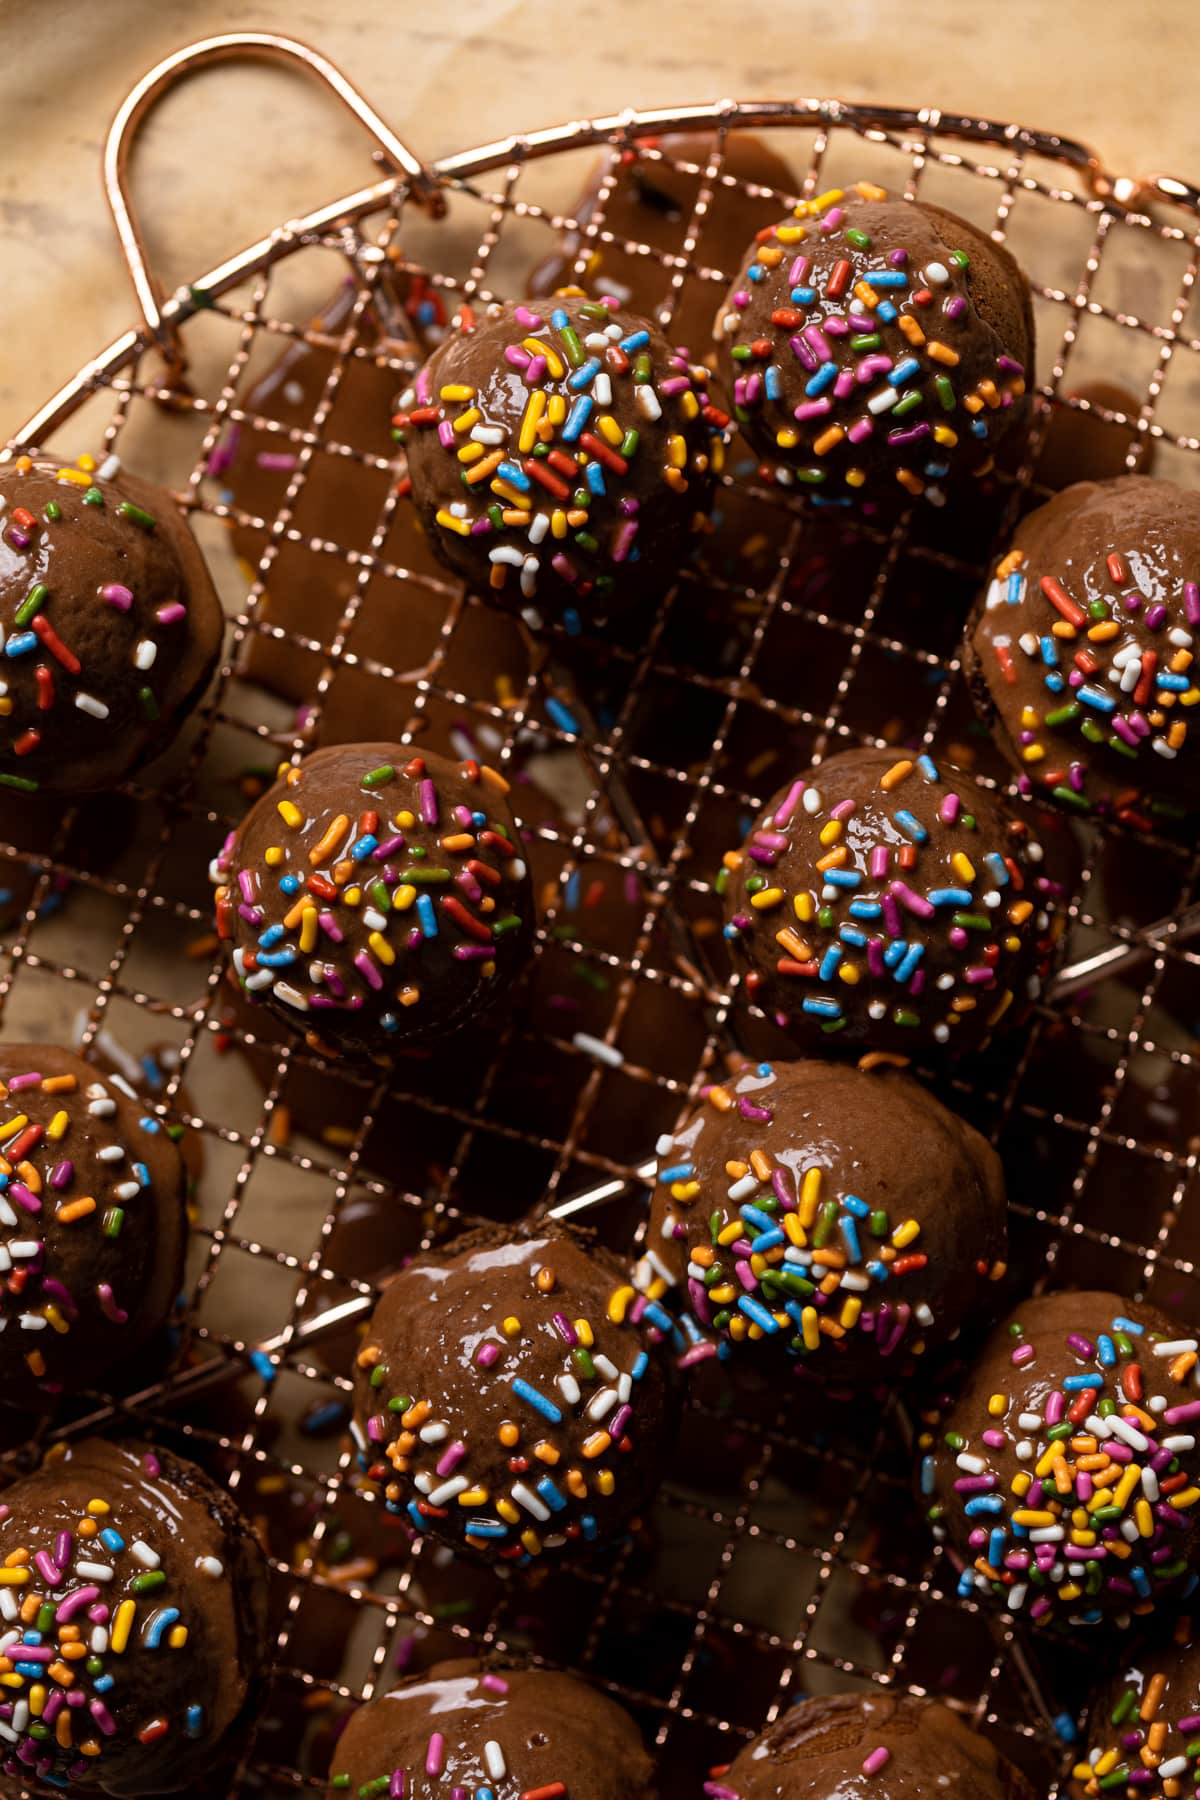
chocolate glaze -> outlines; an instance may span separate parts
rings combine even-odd
[[[482,1230],[414,1261],[385,1288],[356,1361],[356,1435],[362,1467],[391,1510],[403,1514],[415,1528],[489,1560],[521,1563],[571,1544],[601,1542],[619,1533],[653,1494],[674,1413],[664,1360],[654,1341],[671,1324],[662,1308],[637,1299],[620,1262],[583,1233],[549,1221],[542,1224]]]
[[[497,1800],[517,1800],[534,1793],[570,1795],[570,1800],[652,1800],[652,1768],[635,1727],[623,1709],[589,1685],[565,1674],[463,1660],[438,1664],[355,1712],[334,1750],[329,1797],[360,1793],[365,1785],[403,1769],[405,1800],[446,1800],[454,1788],[473,1795],[484,1789]]]
[[[992,725],[1001,748],[1030,784],[1083,811],[1112,812],[1134,824],[1144,812],[1194,810],[1197,804],[1200,733],[1190,725],[1192,700],[1200,695],[1194,680],[1194,641],[1200,618],[1200,495],[1144,476],[1123,476],[1108,482],[1075,484],[1023,520],[978,603],[964,642],[965,669],[980,713]]]
[[[986,1739],[969,1728],[953,1711],[937,1702],[880,1692],[817,1696],[795,1704],[738,1755],[725,1775],[709,1789],[735,1800],[936,1800],[947,1794],[973,1794],[977,1800],[1034,1800],[1032,1788]],[[883,1750],[878,1769],[865,1770],[863,1764]]]
[[[381,1057],[402,1045],[445,1036],[476,1016],[503,994],[525,961],[532,930],[532,899],[502,776],[476,763],[459,763],[392,744],[357,744],[325,748],[285,771],[233,834],[215,864],[218,932],[232,947],[233,970],[242,986],[320,1049]],[[312,917],[295,915],[308,903]]]
[[[682,257],[687,229],[705,181],[703,173],[717,144],[714,132],[670,133],[617,153],[618,183],[603,203],[602,238],[589,238],[586,268],[576,276],[575,265],[584,239],[578,229],[563,230],[557,247],[534,269],[527,285],[529,294],[547,295],[576,278],[593,290],[614,294],[634,312],[653,318],[666,303],[671,303],[671,340],[701,353],[711,337],[713,307],[742,254],[749,232],[776,223],[783,203],[798,192],[799,185],[792,167],[752,133],[733,131],[723,142],[718,179],[712,184],[695,261],[715,279],[702,280],[692,267],[681,289],[672,290],[673,266],[658,257],[634,253],[626,245],[645,245],[668,256]],[[600,157],[570,214],[584,228],[596,218],[612,158]],[[679,164],[695,164],[701,172],[692,174]]]
[[[1121,1667],[1090,1699],[1084,1748],[1075,1766],[1069,1792],[1073,1800],[1094,1800],[1103,1795],[1129,1800],[1176,1800],[1194,1780],[1194,1747],[1200,1711],[1200,1647],[1191,1618],[1185,1615],[1178,1620],[1170,1643],[1144,1644],[1121,1658]],[[1135,1779],[1128,1781],[1113,1780],[1124,1769]]]
[[[1003,1171],[991,1145],[904,1072],[884,1062],[864,1071],[842,1063],[753,1064],[710,1090],[676,1134],[660,1144],[644,1279],[666,1276],[688,1295],[698,1323],[734,1341],[799,1356],[818,1372],[892,1378],[916,1354],[949,1338],[986,1299],[987,1282],[1002,1275],[1006,1234]],[[755,1241],[779,1232],[780,1240],[751,1255]]]
[[[30,1632],[28,1673],[19,1654],[5,1660],[27,1679],[3,1689],[4,1773],[15,1786],[38,1772],[57,1785],[80,1785],[118,1797],[174,1793],[196,1779],[228,1746],[264,1668],[267,1591],[266,1560],[232,1500],[197,1467],[163,1451],[91,1439],[52,1450],[40,1469],[7,1488],[0,1520],[0,1557],[23,1576],[0,1591],[0,1637],[7,1643],[14,1629]],[[37,1737],[13,1716],[37,1680],[32,1670],[38,1646],[51,1652],[46,1669],[51,1697],[41,1718],[52,1729]],[[48,1618],[41,1622],[35,1600],[46,1601]],[[75,1654],[80,1643],[92,1651],[82,1664]]]
[[[0,740],[0,783],[26,791],[81,792],[109,786],[166,746],[212,674],[222,640],[222,610],[200,552],[170,495],[121,471],[108,478],[21,457],[0,472],[0,619],[7,636],[3,683],[8,710]],[[29,638],[29,648],[14,656],[13,645]]]
[[[1168,1607],[1195,1584],[1199,1552],[1194,1425],[1200,1411],[1196,1390],[1196,1341],[1187,1327],[1152,1306],[1112,1294],[1064,1292],[1025,1301],[987,1340],[956,1398],[923,1436],[922,1490],[935,1531],[963,1572],[960,1593],[999,1598],[1010,1612],[1044,1628],[1087,1626]],[[1094,1498],[1111,1490],[1115,1512],[1096,1525]],[[1048,1453],[1063,1442],[1061,1493]],[[1192,1347],[1166,1356],[1155,1347],[1162,1343]],[[1086,1507],[1088,1518],[1076,1528],[1073,1508]],[[1039,1530],[1065,1535],[1033,1541]],[[1074,1425],[1066,1437],[1054,1428]]]
[[[1039,876],[1042,848],[1006,803],[951,766],[889,750],[858,750],[835,755],[777,793],[759,815],[742,849],[725,857],[727,931],[750,998],[769,1009],[797,1042],[914,1050],[940,1043],[960,1051],[981,1046],[1005,1014],[1020,1016],[1039,989],[1050,895]],[[907,947],[895,966],[886,960],[898,943]],[[853,985],[842,969],[858,971]]]
[[[448,567],[488,597],[535,620],[551,615],[579,624],[597,622],[671,580],[707,505],[724,450],[720,432],[728,420],[706,400],[707,371],[671,348],[654,325],[572,288],[546,302],[491,304],[477,320],[469,309],[400,400],[394,423],[407,451],[413,497],[432,546]],[[461,461],[462,450],[481,452],[472,464]]]
[[[186,1173],[179,1150],[161,1122],[151,1119],[123,1080],[100,1072],[67,1050],[45,1046],[0,1046],[0,1082],[4,1119],[0,1149],[0,1246],[5,1273],[0,1274],[0,1361],[5,1399],[23,1406],[44,1406],[62,1391],[97,1385],[108,1369],[145,1343],[165,1322],[181,1287],[186,1237]],[[39,1079],[28,1086],[20,1079],[33,1071]]]
[[[767,478],[809,486],[818,504],[897,505],[917,496],[942,505],[952,480],[987,475],[1004,440],[1026,429],[1029,415],[1026,387],[1033,361],[1033,317],[1028,285],[1010,254],[982,231],[939,207],[890,199],[878,188],[803,202],[769,234],[758,233],[717,316],[715,332],[736,418],[763,461]]]

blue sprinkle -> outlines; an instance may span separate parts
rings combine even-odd
[[[884,270],[886,271],[867,271],[862,277],[867,285],[876,289],[896,289],[908,286],[908,277],[901,271]]]
[[[812,304],[816,298],[816,291],[813,287],[797,286],[790,291],[790,298],[793,304],[804,306]]]
[[[249,1359],[251,1365],[264,1381],[269,1383],[274,1381],[277,1372],[275,1367],[266,1353],[260,1350],[251,1352]]]
[[[762,1254],[780,1244],[785,1243],[785,1235],[782,1229],[774,1226],[771,1230],[762,1233],[750,1241],[752,1252]]]
[[[586,1541],[595,1541],[598,1532],[597,1521],[593,1515],[588,1514],[583,1516],[580,1523],[582,1533]]]
[[[805,392],[808,397],[816,397],[823,393],[836,379],[838,372],[837,363],[828,361],[821,365],[817,372],[808,380],[805,386]]]
[[[536,1491],[553,1512],[560,1512],[565,1510],[567,1503],[565,1498],[557,1487],[551,1477],[545,1476],[536,1484]]]
[[[526,492],[531,491],[531,481],[525,474],[520,465],[510,461],[504,461],[498,466],[497,474],[502,477],[519,491]]]
[[[805,998],[802,1003],[802,1011],[807,1014],[829,1019],[837,1019],[842,1017],[842,1006],[837,1002],[832,1000],[819,998]]]
[[[973,897],[970,891],[958,888],[940,888],[928,891],[927,899],[935,906],[951,905],[958,907],[969,905],[972,901]]]
[[[892,974],[896,982],[902,984],[907,983],[915,973],[924,953],[924,945],[920,943],[913,943],[908,948],[903,958]]]
[[[595,496],[603,496],[606,492],[603,467],[599,462],[594,461],[588,464],[585,474],[586,483],[591,494]]]
[[[777,1321],[762,1303],[750,1295],[744,1294],[738,1299],[738,1309],[755,1324],[768,1334],[774,1334],[780,1329]]]
[[[578,610],[573,607],[567,607],[562,614],[563,624],[569,636],[580,636],[582,629],[582,621]]]
[[[987,1561],[993,1567],[1001,1567],[1006,1541],[1006,1533],[1002,1527],[994,1527],[989,1535]]]
[[[132,1165],[134,1173],[138,1180],[140,1186],[146,1188],[150,1186],[151,1180],[148,1168],[144,1163],[138,1162]]]
[[[831,869],[823,872],[825,882],[831,886],[848,889],[858,888],[862,878],[861,873],[852,870],[836,869]]]
[[[854,1265],[862,1261],[861,1247],[855,1222],[848,1214],[839,1215],[838,1222],[846,1245],[849,1259]],[[780,1239],[784,1235],[780,1232]]]
[[[365,833],[352,844],[347,854],[351,861],[361,861],[371,854],[378,845],[378,837],[371,833]]]
[[[198,1738],[202,1735],[203,1721],[203,1708],[198,1704],[192,1704],[186,1709],[185,1726],[186,1735],[191,1738]]]
[[[746,270],[746,278],[755,282],[760,282],[765,278],[767,271],[764,265],[754,264]]]
[[[1064,1743],[1070,1744],[1076,1741],[1077,1735],[1077,1729],[1074,1719],[1064,1711],[1054,1716],[1052,1723],[1057,1734]]]
[[[1144,1568],[1139,1564],[1131,1562],[1128,1571],[1129,1577],[1138,1593],[1144,1598],[1149,1598],[1151,1591],[1149,1578]]]
[[[898,388],[913,375],[918,372],[920,366],[917,359],[913,357],[906,357],[889,372],[886,378],[888,384]]]
[[[889,301],[883,300],[874,311],[877,320],[884,323],[892,323],[899,316],[897,308]]]
[[[843,959],[844,951],[835,943],[827,949],[822,959],[819,969],[819,978],[824,982],[831,981],[835,976],[838,966]]]
[[[1104,1333],[1098,1336],[1098,1356],[1102,1367],[1110,1368],[1116,1365],[1118,1359],[1115,1347],[1111,1338]]]
[[[520,1377],[514,1379],[512,1386],[514,1394],[532,1407],[551,1423],[561,1423],[563,1416],[561,1409]]]
[[[928,781],[936,782],[940,781],[939,771],[927,753],[922,753],[917,759],[917,766]]]
[[[593,409],[594,403],[589,395],[580,395],[572,404],[562,430],[563,441],[575,442],[582,432]]]
[[[591,357],[582,366],[568,377],[568,385],[576,394],[589,386],[601,369],[602,365],[598,358]]]
[[[1065,1391],[1072,1392],[1103,1389],[1104,1383],[1103,1375],[1093,1374],[1091,1375],[1078,1375],[1066,1377],[1062,1384]]]
[[[1008,885],[1010,878],[1009,871],[1002,856],[997,852],[990,852],[984,856],[985,865],[992,876],[997,886],[1002,887]]]
[[[856,1195],[847,1194],[842,1197],[842,1204],[851,1215],[857,1219],[867,1218],[872,1210],[869,1204]]]
[[[694,1165],[689,1163],[679,1163],[665,1169],[660,1169],[658,1177],[660,1182],[669,1183],[690,1178],[695,1172]]]
[[[256,960],[260,966],[270,968],[284,967],[298,961],[298,954],[293,948],[266,953],[260,951],[256,953]]]
[[[912,840],[918,843],[926,841],[928,834],[926,830],[912,813],[904,808],[894,814],[895,821]]]
[[[868,941],[867,934],[855,927],[845,924],[839,928],[838,936],[841,941],[855,947],[865,947]]]
[[[115,1684],[114,1678],[111,1674],[107,1674],[94,1681],[93,1685],[96,1691],[105,1692],[109,1691]]]
[[[36,648],[38,643],[38,637],[33,632],[23,632],[11,637],[5,646],[5,654],[10,658],[16,658]]]
[[[428,1528],[427,1523],[420,1511],[417,1501],[410,1501],[406,1509],[411,1520],[416,1529],[424,1534]]]
[[[159,1648],[165,1631],[180,1618],[179,1608],[168,1607],[154,1617],[142,1640],[148,1648],[155,1649]]]
[[[1115,1317],[1112,1322],[1113,1329],[1127,1334],[1139,1336],[1144,1335],[1144,1327],[1139,1323],[1125,1317]]]
[[[894,969],[905,955],[909,947],[906,940],[893,940],[887,946],[883,953],[883,960],[887,968]]]
[[[1177,692],[1186,692],[1190,684],[1189,678],[1185,675],[1160,670],[1155,677],[1155,685],[1159,688]]]
[[[561,332],[569,325],[568,315],[563,308],[556,308],[551,315],[551,324],[554,329]]]
[[[645,329],[641,329],[630,334],[619,342],[619,348],[627,354],[642,348],[649,343],[649,332]]]
[[[996,1494],[979,1495],[967,1502],[964,1508],[965,1514],[969,1517],[1000,1513],[1004,1511],[1005,1503],[1003,1496]]]
[[[1066,685],[1064,678],[1060,673],[1053,673],[1046,676],[1044,684],[1048,690],[1054,693],[1061,693]]]
[[[662,1331],[669,1334],[672,1329],[674,1323],[669,1313],[655,1300],[645,1306],[641,1316]]]
[[[565,704],[555,696],[551,695],[545,699],[546,710],[555,723],[563,731],[577,734],[580,729],[578,721]]]
[[[280,923],[274,923],[263,930],[258,939],[259,948],[270,949],[284,937],[286,928]]]
[[[1018,605],[1023,598],[1026,586],[1025,577],[1017,572],[1012,572],[1007,579],[1007,601],[1009,605]]]
[[[100,1531],[100,1539],[103,1544],[110,1552],[115,1553],[122,1551],[126,1547],[124,1539],[116,1529],[110,1527]]]
[[[425,939],[435,938],[438,934],[438,927],[431,897],[427,894],[419,894],[416,903],[416,909],[422,934]]]
[[[161,1128],[160,1121],[156,1118],[150,1116],[146,1116],[139,1119],[139,1127],[149,1133],[157,1133]]]
[[[974,1577],[970,1571],[965,1570],[960,1574],[957,1586],[957,1596],[961,1598],[970,1598],[974,1591]]]
[[[140,1059],[141,1066],[148,1085],[153,1091],[158,1091],[165,1084],[165,1077],[157,1061],[152,1053],[146,1053]]]
[[[1116,711],[1117,705],[1116,699],[1100,689],[1085,684],[1077,690],[1077,697],[1086,704],[1096,710],[1106,714],[1110,714]]]
[[[470,1519],[464,1528],[466,1536],[471,1537],[493,1539],[505,1538],[508,1534],[508,1527],[499,1523],[483,1519]]]
[[[281,878],[278,885],[281,891],[287,895],[293,895],[300,891],[301,883],[299,877],[293,874],[287,874]]]
[[[750,1205],[741,1207],[739,1214],[742,1220],[751,1225],[759,1232],[769,1230],[774,1227],[775,1222],[769,1215]]]
[[[763,375],[765,397],[771,401],[778,401],[782,398],[781,385],[781,379],[778,367],[774,364],[769,364]]]
[[[851,916],[861,920],[874,920],[880,918],[882,909],[878,901],[863,899],[856,899],[851,901],[848,909]]]
[[[988,434],[988,427],[982,418],[977,418],[971,422],[970,428],[972,435],[984,440]]]
[[[936,1487],[936,1459],[932,1456],[928,1455],[922,1458],[920,1476],[920,1487],[923,1494],[932,1494]]]
[[[1047,666],[1054,667],[1058,665],[1059,657],[1057,643],[1051,635],[1040,637],[1039,642],[1043,661]]]
[[[631,1371],[631,1379],[636,1382],[643,1378],[649,1365],[649,1353],[643,1350],[639,1352]]]

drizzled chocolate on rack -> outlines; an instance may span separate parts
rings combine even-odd
[[[181,514],[168,494],[122,472],[115,456],[98,466],[90,456],[68,467],[21,456],[0,471],[0,628],[5,636],[0,672],[0,785],[26,792],[85,792],[118,781],[168,743],[213,671],[221,642],[222,612],[206,566]]]
[[[949,765],[937,767],[927,754],[862,749],[838,754],[781,789],[760,813],[742,849],[727,856],[718,883],[726,898],[726,932],[749,995],[801,1043],[838,1042],[911,1051],[933,1044],[977,1049],[1006,1015],[1020,1015],[1039,991],[1054,885],[1041,874],[1042,848],[1004,801]]]
[[[960,1595],[994,1597],[1012,1613],[1043,1627],[1121,1622],[1176,1603],[1195,1589],[1200,1546],[1196,1527],[1200,1490],[1195,1432],[1200,1413],[1196,1335],[1154,1307],[1113,1294],[1068,1292],[1028,1300],[987,1340],[957,1397],[922,1435],[921,1489],[935,1530],[961,1568]]]
[[[492,1800],[567,1800],[653,1800],[652,1768],[635,1726],[621,1707],[589,1685],[562,1673],[464,1661],[439,1664],[356,1711],[334,1750],[329,1800],[344,1796],[401,1794],[405,1800],[453,1800],[454,1796],[490,1796]]]
[[[952,1710],[934,1701],[880,1692],[825,1695],[799,1701],[737,1755],[731,1766],[704,1785],[708,1800],[855,1800],[868,1795],[874,1800],[932,1800],[947,1793],[974,1794],[978,1800],[1034,1800],[1031,1787],[986,1738],[970,1729]]]
[[[60,1392],[96,1385],[110,1368],[144,1344],[168,1317],[182,1284],[186,1228],[186,1174],[182,1157],[166,1126],[141,1104],[119,1076],[104,1076],[67,1050],[45,1046],[0,1047],[0,1360],[5,1399],[26,1405],[41,1404]]]
[[[622,1264],[579,1232],[548,1222],[505,1230],[490,1227],[413,1262],[386,1287],[357,1358],[355,1431],[364,1475],[391,1510],[406,1517],[412,1527],[490,1561],[524,1563],[565,1546],[599,1543],[621,1531],[654,1492],[673,1414],[661,1341],[673,1328],[664,1307],[636,1293]]]
[[[1026,427],[1034,337],[1029,286],[1010,254],[983,231],[935,205],[889,200],[884,190],[861,182],[849,194],[836,189],[796,206],[793,216],[758,233],[716,320],[715,332],[737,419],[772,480],[809,489],[817,503],[868,505],[919,498],[941,505],[953,480],[988,474],[1001,443]]]
[[[1109,481],[1075,484],[1024,520],[994,570],[964,643],[965,666],[977,704],[1028,790],[1046,792],[1078,812],[1102,811],[1138,826],[1200,806],[1200,731],[1190,722],[1200,697],[1195,668],[1195,639],[1200,627],[1200,494],[1148,477],[1128,476]]]
[[[248,1527],[226,1493],[196,1467],[161,1450],[91,1439],[51,1451],[40,1470],[11,1484],[0,1505],[0,1662],[3,1677],[0,1724],[4,1776],[123,1797],[176,1792],[200,1776],[230,1745],[265,1665],[266,1563]]]
[[[945,1342],[986,1299],[987,1285],[1005,1273],[1005,1199],[1000,1162],[989,1144],[910,1077],[884,1061],[862,1071],[843,1063],[802,1061],[752,1066],[705,1090],[695,1112],[658,1146],[658,1171],[647,1250],[638,1271],[643,1284],[664,1280],[683,1292],[699,1325],[732,1343],[773,1347],[810,1363],[816,1372],[892,1378],[926,1348]]]
[[[667,344],[657,328],[606,298],[592,300],[567,289],[544,302],[492,304],[478,317],[464,304],[455,331],[440,345],[399,403],[394,426],[406,449],[412,495],[435,550],[448,566],[482,593],[531,617],[561,620],[571,631],[595,624],[637,596],[672,579],[696,532],[722,459],[726,416],[707,399],[707,370]]]
[[[532,935],[533,911],[529,879],[505,796],[508,783],[488,766],[413,752],[396,744],[351,744],[318,750],[299,765],[283,765],[278,780],[234,831],[213,866],[218,933],[231,946],[233,971],[242,988],[323,1050],[378,1057],[403,1044],[424,1043],[445,1036],[484,1011],[505,991],[524,963]]]

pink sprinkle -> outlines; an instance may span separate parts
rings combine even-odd
[[[674,395],[686,391],[691,385],[690,380],[687,375],[665,378],[658,383],[658,393],[665,395]]]
[[[42,1210],[41,1201],[22,1182],[14,1180],[9,1183],[8,1193],[11,1198],[15,1199],[28,1213],[37,1214]]]
[[[832,410],[832,402],[827,396],[818,399],[806,401],[802,403],[794,409],[794,417],[801,422],[828,415]]]
[[[254,879],[252,872],[247,870],[241,870],[238,876],[238,883],[243,899],[248,905],[253,904],[256,898]]]
[[[638,532],[638,522],[634,520],[627,520],[620,527],[615,536],[612,551],[612,560],[616,563],[623,563],[627,558]]]
[[[367,981],[369,985],[377,991],[383,988],[383,978],[366,951],[359,951],[354,958],[354,965]]]
[[[823,331],[817,325],[811,325],[804,328],[802,335],[805,341],[822,361],[828,361],[832,359],[833,352],[828,340]]]
[[[424,823],[436,826],[439,816],[436,792],[433,780],[427,777],[420,781],[420,800],[421,816]]]
[[[834,397],[840,400],[847,398],[852,392],[855,386],[855,375],[852,369],[843,369],[838,375],[835,381],[833,391]]]
[[[497,1361],[500,1353],[498,1345],[493,1342],[485,1342],[478,1350],[475,1360],[478,1367],[489,1368]]]
[[[283,452],[259,452],[256,457],[257,466],[265,470],[287,472],[296,468],[297,460],[295,454]]]
[[[344,940],[344,935],[340,927],[331,913],[326,911],[318,914],[318,924],[325,933],[333,942],[340,943]]]
[[[776,827],[781,827],[790,822],[807,784],[801,778],[792,784],[775,814],[773,822]]]
[[[62,1570],[55,1564],[47,1551],[41,1549],[34,1558],[37,1569],[50,1589],[60,1586],[64,1578]]]
[[[27,549],[31,543],[31,539],[29,535],[21,531],[15,526],[10,526],[6,535],[14,548],[21,550]]]
[[[1194,582],[1185,582],[1184,587],[1185,610],[1187,621],[1191,624],[1200,624],[1200,586]]]
[[[390,1778],[388,1792],[389,1800],[404,1800],[406,1776],[404,1768],[400,1767],[393,1770]]]
[[[444,420],[439,423],[437,430],[438,439],[443,448],[450,449],[455,448],[455,439],[453,425],[449,420]]]
[[[73,1163],[69,1160],[63,1160],[54,1166],[49,1177],[51,1185],[57,1190],[65,1188],[70,1181],[73,1173]]]
[[[870,874],[873,879],[881,879],[887,875],[889,864],[889,849],[884,845],[877,845],[872,849],[870,861]]]
[[[436,1473],[443,1478],[451,1474],[453,1470],[466,1454],[466,1447],[461,1441],[457,1441],[448,1447],[436,1464]]]
[[[442,1772],[444,1760],[444,1738],[442,1734],[436,1732],[431,1735],[428,1747],[426,1761],[426,1773],[432,1777],[439,1776]]]
[[[1035,1355],[1035,1347],[1029,1344],[1021,1344],[1012,1352],[1011,1361],[1014,1366],[1020,1367],[1032,1360]]]
[[[546,357],[539,355],[531,356],[529,363],[523,373],[523,379],[527,386],[536,386],[544,379],[547,367]]]
[[[529,309],[523,304],[518,304],[514,310],[514,317],[516,321],[528,330],[539,330],[543,324],[543,318]]]
[[[1006,1442],[1005,1434],[998,1430],[985,1430],[982,1435],[982,1441],[991,1448],[998,1449],[1003,1448]]]
[[[28,1087],[40,1085],[43,1076],[38,1072],[28,1072],[12,1078],[8,1084],[9,1092],[16,1092]]]
[[[480,1684],[486,1691],[502,1694],[507,1694],[509,1690],[509,1685],[507,1681],[497,1675],[491,1674],[485,1674],[481,1679]]]
[[[890,1751],[884,1746],[879,1746],[866,1757],[862,1765],[862,1770],[865,1775],[872,1776],[882,1770],[890,1759]]]
[[[157,609],[155,616],[159,623],[164,624],[174,623],[186,618],[186,609],[179,601],[173,601]]]
[[[122,1325],[128,1321],[129,1314],[116,1303],[111,1285],[102,1282],[97,1288],[102,1310],[109,1321],[115,1324]]]
[[[952,824],[957,819],[960,808],[960,801],[958,795],[953,793],[946,796],[939,810],[939,817],[943,823]]]
[[[505,348],[505,358],[509,365],[518,369],[523,369],[527,368],[531,360],[530,354],[521,346],[511,345]]]
[[[809,258],[804,255],[797,255],[794,259],[790,270],[788,279],[791,286],[800,285],[809,267]]]
[[[55,1617],[56,1623],[66,1623],[82,1608],[100,1597],[100,1589],[93,1584],[74,1591],[57,1606]]]
[[[843,224],[845,217],[844,209],[834,206],[819,223],[823,232],[831,232],[836,230]]]
[[[856,422],[848,429],[847,434],[849,441],[855,444],[861,443],[871,436],[873,432],[873,422],[867,418]]]

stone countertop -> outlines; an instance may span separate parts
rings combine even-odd
[[[0,4],[0,111],[6,144],[0,164],[0,320],[0,435],[16,427],[77,367],[135,319],[132,296],[113,238],[100,181],[101,144],[113,112],[132,82],[161,56],[201,36],[237,29],[270,29],[308,40],[340,65],[421,155],[434,155],[531,127],[635,105],[802,93],[925,105],[1019,120],[1089,141],[1119,172],[1200,174],[1200,115],[1194,102],[1194,20],[1187,0],[1153,0],[1119,8],[1108,0],[1014,0],[982,13],[962,7],[918,12],[915,24],[882,0],[853,0],[833,10],[815,0],[742,0],[734,10],[706,0],[614,0],[569,18],[544,0],[477,0],[461,14],[393,0],[351,0],[326,12],[302,0],[109,0],[95,8],[70,0],[3,0]],[[169,290],[290,215],[370,179],[371,163],[358,129],[336,105],[278,70],[252,66],[211,71],[166,102],[147,127],[134,183],[153,255]]]

